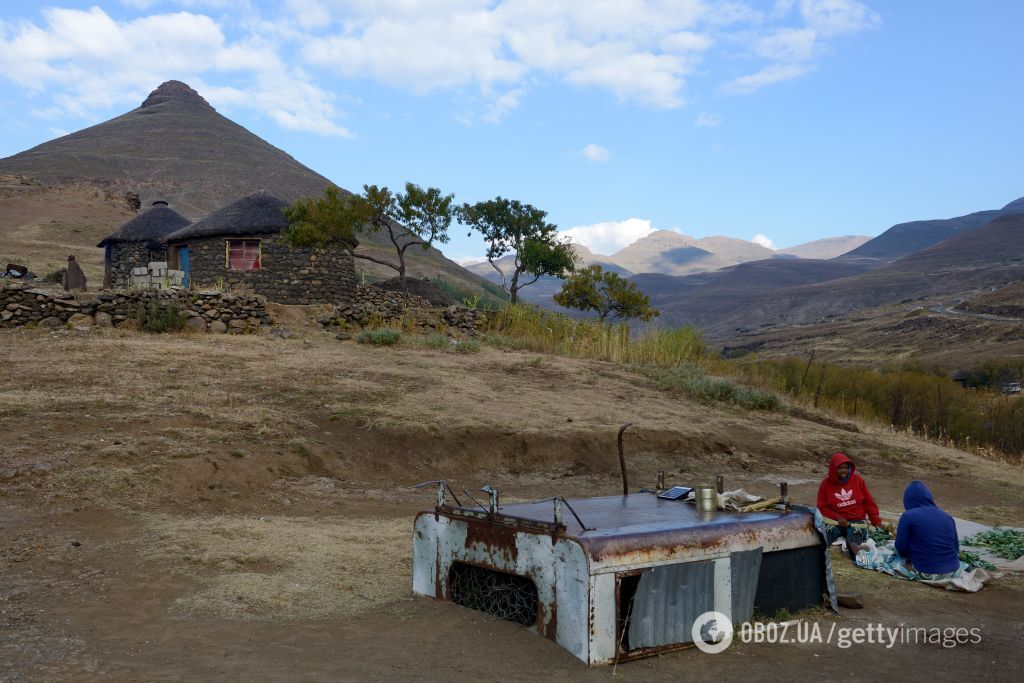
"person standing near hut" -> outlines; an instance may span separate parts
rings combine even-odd
[[[68,256],[68,263],[66,271],[63,278],[63,288],[67,291],[77,290],[86,291],[87,285],[86,277],[84,273],[73,255]]]

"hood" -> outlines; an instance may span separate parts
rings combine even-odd
[[[918,480],[914,480],[906,487],[903,497],[903,505],[905,510],[909,510],[913,508],[929,506],[935,507],[935,505],[932,493],[924,483]]]
[[[841,464],[848,463],[851,465],[851,478],[856,469],[854,463],[845,455],[841,453],[835,453],[832,457],[829,465],[828,478],[831,483],[836,486],[840,486],[843,482],[840,481],[837,470]]]

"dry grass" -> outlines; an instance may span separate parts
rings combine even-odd
[[[145,529],[145,554],[149,558],[182,573],[195,576],[204,587],[175,601],[174,610],[183,615],[202,614],[236,619],[279,622],[332,617],[350,617],[406,597],[411,591],[410,524],[407,519],[356,520],[340,518],[311,519],[214,516],[199,518],[149,516]]]

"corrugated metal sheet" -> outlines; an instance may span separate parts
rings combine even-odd
[[[732,595],[731,608],[731,617],[733,624],[740,624],[750,620],[753,614],[755,596],[757,592],[758,580],[761,565],[762,549],[758,548],[753,550],[733,552],[730,557],[731,571],[731,589]]]
[[[714,593],[714,561],[703,561],[672,564],[653,567],[642,574],[634,597],[629,624],[629,649],[663,646],[687,642],[692,642],[691,629],[696,618],[702,614],[713,609]]]

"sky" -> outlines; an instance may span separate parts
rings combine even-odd
[[[454,193],[459,203],[509,196],[543,209],[563,233],[600,254],[611,254],[654,230],[675,230],[697,238],[721,234],[780,248],[830,236],[878,234],[899,221],[955,216],[1000,207],[1022,195],[1024,3],[1017,0],[576,0],[105,0],[86,2],[0,2],[0,158],[134,109],[161,82],[175,78],[191,85],[219,111],[343,187],[357,192],[365,183],[400,188],[408,181]],[[445,254],[465,262],[481,260],[482,238],[455,226]]]

